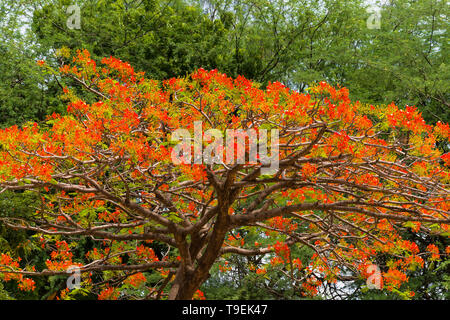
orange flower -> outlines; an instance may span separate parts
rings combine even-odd
[[[106,288],[102,290],[100,294],[98,296],[98,300],[117,300],[119,295],[119,292],[114,288],[110,287],[106,287]]]
[[[440,259],[439,250],[437,246],[433,244],[431,244],[426,247],[427,251],[431,253],[431,260],[438,260]]]

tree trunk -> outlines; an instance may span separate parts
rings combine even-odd
[[[196,256],[191,256],[191,260],[195,266],[187,266],[184,261],[183,261],[178,270],[173,284],[169,294],[169,300],[191,300],[195,293],[200,287],[210,276],[209,271],[219,255],[228,229],[229,219],[227,206],[227,210],[221,210],[218,216],[210,238],[206,248],[200,258],[197,259],[197,254],[196,250],[190,253]]]
[[[169,293],[169,300],[192,300],[194,294],[200,287],[205,280],[209,277],[209,273],[204,274],[200,275],[199,273],[193,274],[196,272],[190,272],[183,267],[180,267],[177,273],[172,287]]]

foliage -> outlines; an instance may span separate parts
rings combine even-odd
[[[64,87],[64,99],[68,100],[67,115],[52,114],[46,123],[30,123],[20,128],[14,126],[0,131],[0,186],[6,190],[25,190],[37,193],[40,204],[32,215],[1,217],[4,225],[34,233],[28,241],[48,255],[44,269],[27,263],[13,252],[2,252],[0,262],[3,281],[16,280],[19,290],[28,291],[36,287],[33,276],[63,276],[69,266],[78,266],[83,275],[82,292],[98,295],[98,299],[147,298],[191,299],[204,297],[200,290],[216,261],[227,271],[226,261],[234,254],[250,257],[262,256],[262,267],[253,269],[255,277],[263,277],[268,272],[279,272],[303,298],[315,296],[324,284],[370,277],[367,267],[383,255],[391,257],[383,271],[383,289],[407,297],[413,294],[402,290],[402,284],[408,281],[407,270],[447,258],[450,248],[438,248],[433,242],[422,251],[415,241],[405,237],[405,231],[449,238],[449,154],[444,154],[435,146],[438,140],[448,143],[450,132],[448,124],[427,125],[416,107],[400,109],[394,104],[383,107],[350,102],[347,88],[335,88],[324,82],[309,88],[307,94],[298,93],[277,82],[268,84],[265,90],[243,77],[231,78],[217,71],[198,70],[187,77],[159,81],[147,79],[129,64],[113,57],[103,58],[99,67],[87,50],[77,51],[70,60],[69,49],[59,50],[61,64],[57,72],[44,61],[37,61],[49,75],[58,73],[77,83],[77,87]],[[255,129],[280,129],[279,166],[273,174],[261,174],[265,162],[252,163],[175,164],[172,157],[175,146],[170,137],[175,129],[184,128],[192,132],[196,121],[203,121],[203,129]],[[73,253],[87,235],[99,245],[77,256]],[[215,148],[214,155],[225,155],[225,150]],[[70,294],[66,288],[58,297],[67,298]],[[78,96],[80,87],[90,94]]]
[[[53,112],[60,112],[64,110],[60,101],[56,94],[58,87],[56,82],[41,72],[36,64],[36,60],[40,53],[39,49],[35,42],[32,34],[27,32],[27,18],[26,1],[2,1],[0,5],[0,77],[0,127],[8,126],[30,120],[44,120],[46,115]]]
[[[201,67],[208,70],[216,68],[232,77],[241,75],[259,82],[264,89],[270,81],[280,81],[303,93],[315,82],[324,81],[349,88],[350,98],[375,105],[376,111],[386,110],[381,104],[416,105],[428,123],[450,122],[448,103],[448,57],[447,24],[448,8],[445,1],[433,0],[384,2],[378,5],[381,9],[381,29],[367,29],[366,1],[264,1],[258,0],[156,1],[77,1],[81,8],[81,29],[70,30],[65,23],[69,15],[65,10],[73,1],[51,0],[4,0],[0,5],[0,127],[25,124],[27,120],[41,121],[54,112],[65,114],[65,107],[59,98],[62,87],[67,86],[83,101],[95,101],[95,93],[84,90],[81,84],[70,78],[61,78],[49,69],[40,73],[36,60],[45,59],[49,66],[72,62],[61,55],[67,49],[88,48],[95,59],[112,55],[130,62],[135,68],[146,72],[147,77],[160,80],[175,76],[184,76]],[[257,281],[252,268],[262,268],[265,264],[258,260],[231,256],[228,266],[237,272],[235,277],[223,277],[215,271],[208,281],[239,288],[251,285],[256,297],[296,298],[301,291],[283,289],[273,292]],[[424,268],[406,271],[410,282],[402,284],[402,291],[416,291],[415,299],[441,298],[446,284],[446,260],[429,263],[425,260]],[[0,215],[33,214],[32,208],[39,205],[32,197],[19,192],[6,192],[1,195]],[[36,277],[36,289],[32,294],[21,291],[10,282],[5,284],[10,295],[17,298],[52,298],[65,284],[65,275],[50,283]],[[15,251],[21,241],[29,236],[29,232],[4,228],[0,223],[2,251]],[[352,298],[388,297],[399,296],[376,291],[361,292],[364,279],[350,284],[351,288],[340,293],[341,297]],[[419,233],[414,240],[422,251],[430,244],[436,244],[442,252],[449,245],[446,237],[432,237]],[[20,256],[30,264],[45,268],[46,255],[35,249]],[[101,244],[82,240],[73,254],[76,261],[84,261],[84,252],[94,249],[101,250]],[[267,271],[272,282],[290,283],[284,274],[276,269]],[[246,242],[261,242],[260,234],[243,234]],[[441,139],[438,143],[441,150],[448,151],[448,143]],[[384,254],[375,260],[386,271]],[[164,247],[154,247],[156,255],[163,255]],[[378,114],[367,115],[373,122],[378,122]],[[409,240],[410,231],[398,231]],[[216,295],[205,288],[205,294],[210,297]],[[309,256],[302,259],[308,265]],[[331,293],[318,292],[327,296]]]
[[[34,11],[32,27],[41,45],[49,50],[65,47],[72,49],[87,48],[93,56],[99,58],[111,55],[128,62],[140,70],[145,71],[150,78],[163,79],[175,76],[183,76],[200,67],[208,68],[225,67],[228,61],[223,61],[226,42],[226,30],[220,20],[210,20],[196,7],[188,5],[180,1],[117,1],[113,0],[97,1],[80,1],[80,11],[82,15],[81,28],[71,30],[67,28],[66,23],[69,16],[65,13],[70,1],[50,1]]]
[[[87,48],[95,58],[114,56],[130,63],[138,70],[145,71],[149,78],[160,80],[189,74],[198,68],[217,69],[233,77],[241,75],[265,85],[270,81],[279,81],[302,92],[313,82],[325,81],[335,86],[340,85],[349,88],[352,99],[372,104],[416,105],[428,123],[450,122],[448,103],[448,43],[446,34],[448,9],[444,0],[430,0],[416,1],[404,0],[380,4],[381,29],[368,29],[366,23],[369,16],[366,1],[356,0],[344,1],[305,1],[221,0],[199,1],[164,0],[126,1],[121,0],[79,1],[81,17],[81,29],[69,29],[66,23],[70,16],[66,10],[73,2],[65,0],[4,0],[1,8],[3,43],[0,49],[1,62],[0,103],[1,122],[3,126],[30,120],[42,120],[48,114],[64,111],[57,98],[58,83],[56,78],[37,73],[34,60],[45,58],[52,65],[53,53],[63,47],[74,49]]]

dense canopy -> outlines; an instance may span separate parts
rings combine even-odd
[[[28,123],[21,128],[13,126],[0,131],[0,190],[37,194],[39,204],[30,216],[18,213],[0,217],[1,222],[12,228],[31,231],[29,242],[41,247],[48,257],[44,266],[34,266],[7,252],[0,254],[0,277],[5,281],[16,280],[21,290],[33,290],[36,276],[66,275],[68,267],[79,266],[82,277],[81,288],[103,299],[126,297],[183,299],[204,298],[200,289],[216,263],[225,274],[229,269],[228,259],[234,254],[260,258],[260,267],[251,270],[262,278],[270,268],[277,268],[306,296],[314,296],[323,284],[371,277],[370,267],[381,254],[389,258],[388,268],[381,271],[384,290],[397,290],[407,279],[406,271],[422,266],[426,260],[438,260],[450,254],[450,246],[443,250],[432,244],[422,251],[414,241],[405,238],[405,231],[449,237],[450,177],[450,154],[441,152],[437,143],[450,143],[450,128],[448,124],[427,125],[416,107],[377,106],[350,101],[347,88],[331,86],[322,81],[302,94],[278,82],[269,82],[265,88],[241,76],[231,78],[215,70],[199,69],[188,76],[161,81],[148,79],[129,64],[113,57],[104,57],[98,65],[87,50],[70,51],[58,50],[59,70],[54,70],[44,61],[37,61],[42,69],[72,81],[70,86],[64,86],[62,98],[67,101],[67,115],[53,114],[43,123]],[[201,121],[203,130],[253,129],[257,132],[275,129],[279,132],[278,169],[270,174],[262,174],[263,163],[175,164],[171,155],[175,145],[172,134],[181,127],[193,134],[195,121]],[[74,252],[87,237],[96,244],[75,257]],[[303,248],[311,250],[311,259],[306,263],[297,252]],[[203,136],[203,148],[212,142]],[[61,298],[70,292],[64,289]]]

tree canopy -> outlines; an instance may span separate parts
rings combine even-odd
[[[176,76],[185,76],[200,68],[207,70],[216,69],[232,77],[244,76],[265,86],[270,81],[279,81],[302,92],[313,82],[324,81],[334,86],[339,85],[349,88],[351,100],[374,104],[416,105],[428,123],[450,123],[448,103],[449,82],[447,29],[449,10],[444,0],[398,1],[378,4],[381,20],[380,29],[368,29],[366,22],[370,15],[367,11],[368,3],[360,0],[340,1],[299,1],[227,0],[191,1],[172,0],[140,1],[109,0],[95,1],[88,0],[76,1],[80,9],[80,29],[69,29],[67,8],[73,2],[64,0],[3,0],[0,8],[2,43],[0,54],[0,90],[2,94],[0,102],[1,126],[19,124],[29,120],[43,120],[46,115],[65,110],[56,97],[59,87],[54,77],[39,75],[33,61],[45,58],[50,64],[55,50],[65,47],[72,49],[87,48],[96,59],[111,55],[128,62],[151,78],[161,80]]]
[[[99,65],[86,50],[71,51],[64,49],[58,51],[59,68],[55,70],[44,60],[37,61],[46,73],[60,76],[68,114],[51,114],[45,123],[28,123],[21,128],[14,126],[0,130],[0,186],[3,192],[21,190],[38,198],[39,203],[31,214],[4,214],[0,219],[6,227],[32,232],[27,246],[40,247],[48,257],[44,266],[34,266],[10,252],[1,253],[0,276],[5,281],[16,280],[21,290],[34,290],[36,276],[48,277],[67,274],[67,267],[78,266],[82,276],[81,290],[102,299],[126,298],[181,299],[204,298],[201,288],[215,264],[226,274],[231,256],[261,257],[263,266],[252,270],[255,276],[263,277],[270,268],[278,268],[295,288],[305,296],[315,296],[320,285],[371,277],[369,266],[381,255],[389,256],[386,270],[381,270],[384,290],[395,291],[407,280],[406,271],[448,256],[450,248],[431,244],[421,250],[416,242],[405,236],[405,231],[448,238],[450,191],[450,154],[440,151],[437,142],[449,143],[450,126],[443,123],[427,125],[416,107],[401,109],[394,104],[379,106],[350,101],[348,89],[321,82],[302,93],[290,89],[279,82],[269,82],[265,88],[242,76],[231,78],[216,70],[199,69],[187,76],[160,81],[146,78],[144,72],[136,72],[130,64],[113,57],[104,57]],[[264,130],[279,130],[279,143],[270,150],[279,159],[275,172],[267,173],[262,157],[255,163],[229,162],[178,164],[173,162],[174,131],[183,128],[193,135],[196,121],[201,121],[203,130],[254,129],[260,137]],[[95,244],[81,254],[73,255],[87,237]],[[212,144],[206,133],[201,140],[204,151]],[[214,148],[213,156],[226,158],[224,149]],[[310,260],[303,261],[302,249],[311,250]],[[246,144],[245,153],[250,155],[251,147]],[[59,297],[70,295],[66,288]]]

